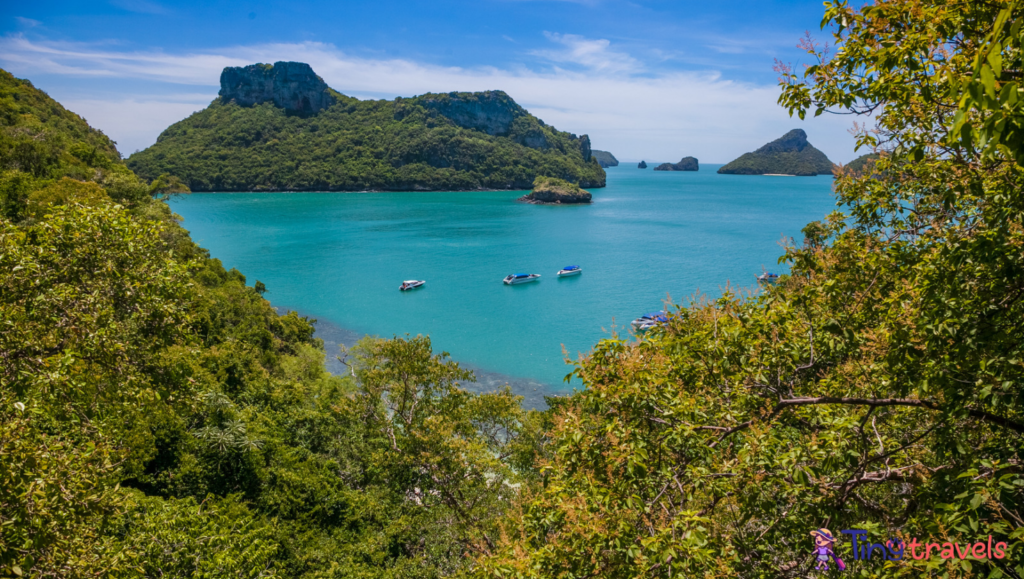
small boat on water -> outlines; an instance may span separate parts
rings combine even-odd
[[[631,322],[632,327],[637,331],[646,331],[656,326],[669,323],[666,311],[657,311],[645,314]]]
[[[530,274],[518,273],[516,274],[510,274],[503,279],[504,284],[508,285],[512,285],[532,282],[537,280],[542,276],[539,274]]]
[[[421,287],[425,284],[425,280],[405,280],[401,285],[399,289],[402,291],[405,291]]]
[[[569,265],[571,266],[566,266],[557,272],[557,277],[565,277],[570,276],[577,275],[582,273],[582,269],[577,265]]]
[[[757,277],[757,281],[763,283],[773,283],[777,281],[779,277],[777,274],[770,272],[765,272],[758,276]]]

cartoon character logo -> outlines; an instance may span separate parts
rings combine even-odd
[[[816,557],[817,563],[816,569],[828,571],[830,559],[835,561],[837,567],[840,571],[845,570],[845,565],[841,559],[836,555],[833,549],[835,540],[830,531],[825,528],[820,528],[810,533],[813,538],[815,547],[814,553]]]

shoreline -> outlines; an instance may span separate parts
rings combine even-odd
[[[528,410],[532,409],[543,410],[547,408],[544,396],[565,396],[571,394],[572,390],[557,390],[554,385],[529,378],[516,377],[486,370],[477,366],[460,361],[453,356],[451,359],[459,363],[460,367],[473,371],[476,377],[475,382],[459,383],[463,388],[471,392],[477,393],[494,392],[508,383],[514,394],[523,397],[522,404],[523,408]],[[340,376],[348,374],[346,367],[337,359],[341,346],[351,348],[354,344],[367,335],[337,325],[332,322],[310,316],[297,309],[270,304],[280,316],[294,310],[298,315],[316,319],[314,337],[324,341],[325,367],[332,375]],[[565,374],[569,373],[568,365]]]

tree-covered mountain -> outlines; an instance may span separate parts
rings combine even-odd
[[[872,167],[881,156],[877,153],[869,153],[860,156],[844,166],[844,171],[854,174],[860,174],[870,167]]]
[[[589,137],[560,132],[524,110],[504,92],[430,94],[387,101],[363,101],[329,90],[306,64],[283,62],[223,70],[220,96],[205,109],[167,128],[152,147],[132,155],[126,164],[145,179],[166,173],[179,177],[194,191],[322,190],[416,190],[529,189],[537,176],[557,177],[587,187],[604,187],[606,175],[591,153]]]
[[[816,149],[808,142],[806,133],[801,129],[793,129],[780,138],[765,145],[753,152],[745,154],[718,169],[719,174],[753,175],[774,174],[808,176],[833,173],[834,165],[822,152]]]

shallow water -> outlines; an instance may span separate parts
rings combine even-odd
[[[623,165],[608,170],[608,187],[595,190],[591,206],[537,206],[513,201],[525,192],[294,193],[212,193],[181,196],[171,202],[196,241],[224,263],[267,285],[271,303],[319,319],[318,332],[329,343],[328,357],[333,360],[337,344],[350,342],[359,335],[430,334],[435,350],[444,350],[481,373],[480,388],[490,388],[507,380],[533,404],[543,394],[566,392],[579,384],[567,384],[563,348],[573,358],[644,312],[661,309],[668,295],[677,303],[699,291],[718,296],[726,282],[749,288],[763,268],[776,271],[782,236],[799,237],[802,226],[834,210],[831,177],[782,177],[717,175],[715,165],[704,165],[699,172],[656,172]],[[505,287],[502,277],[517,272],[543,274],[539,282]],[[585,271],[579,276],[558,280],[554,272],[568,264],[579,264]],[[397,288],[404,279],[427,279],[424,288],[402,293]]]

